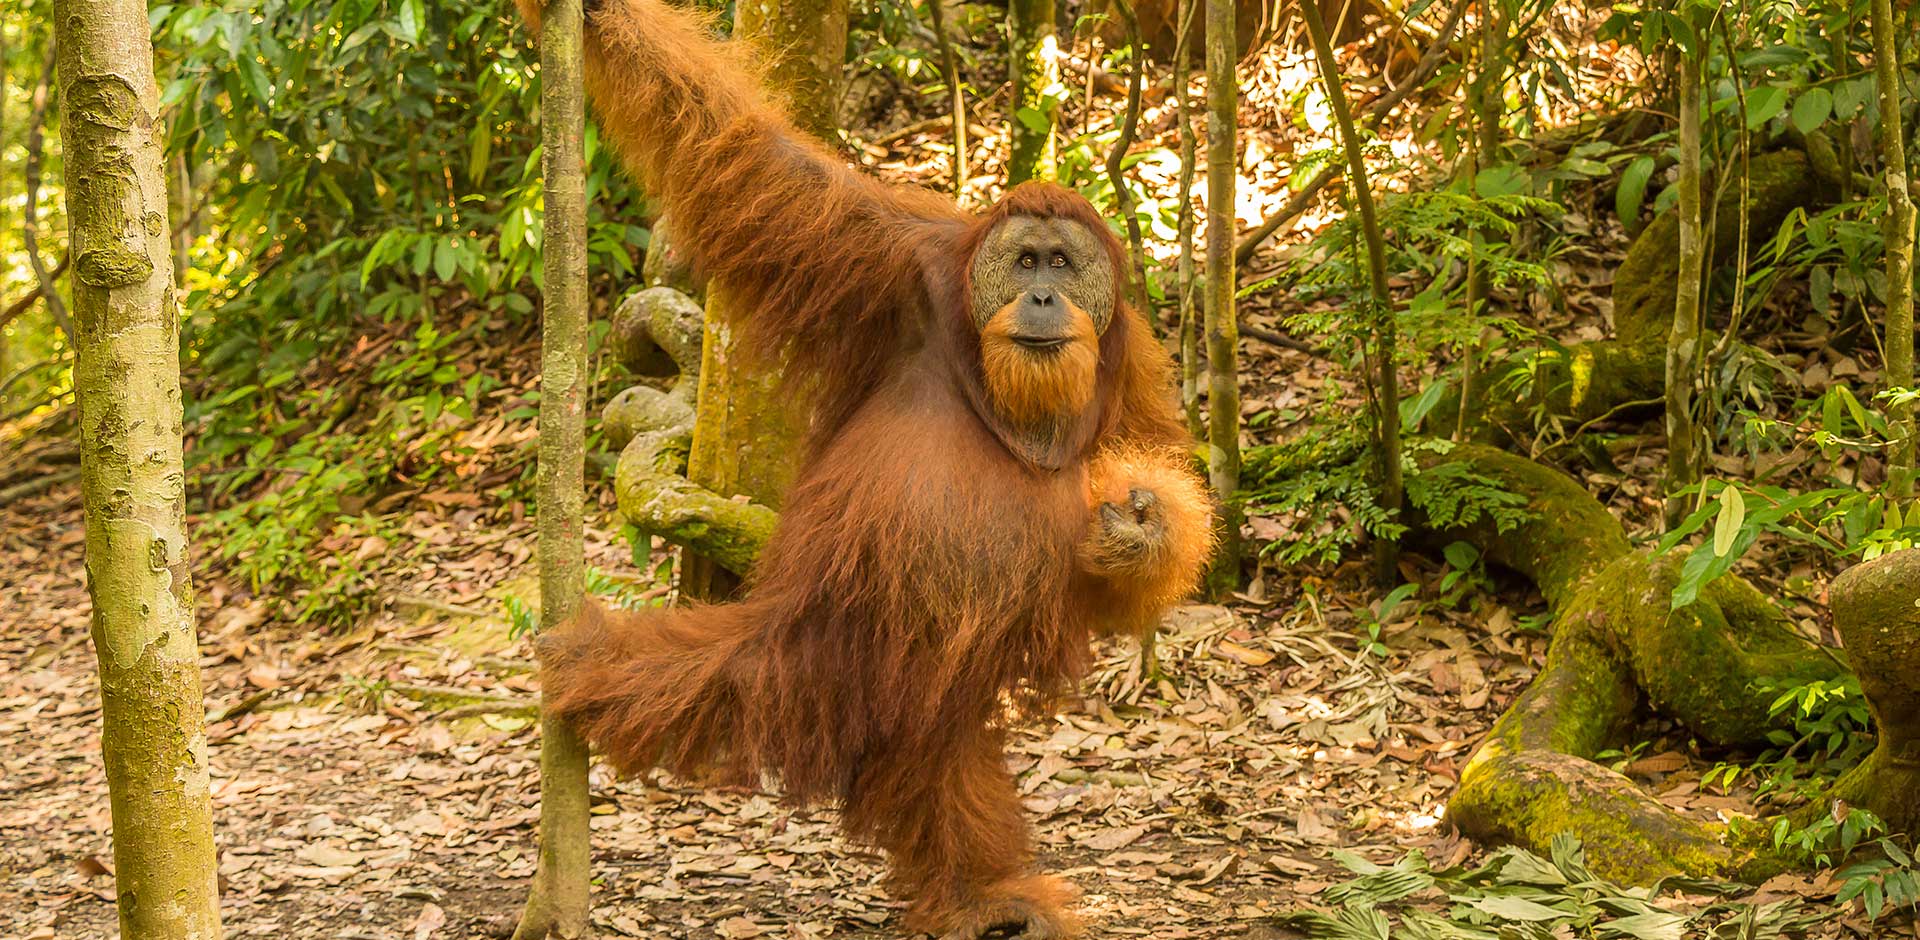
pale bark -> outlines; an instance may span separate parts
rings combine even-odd
[[[1384,247],[1365,162],[1363,146],[1353,120],[1333,55],[1327,30],[1315,5],[1303,2],[1299,11],[1313,43],[1324,86],[1343,141],[1353,201],[1361,221],[1368,261],[1370,304],[1374,321],[1373,337],[1368,357],[1374,374],[1375,412],[1375,441],[1381,484],[1381,507],[1396,514],[1402,507],[1404,489],[1400,433],[1396,321],[1388,286]],[[1397,577],[1397,543],[1382,537],[1375,540],[1376,578],[1385,583]]]
[[[110,793],[120,934],[128,940],[215,940],[220,934],[207,750],[183,499],[182,405],[178,367],[178,319],[171,274],[163,152],[146,8],[142,0],[62,0],[55,4],[69,242],[73,264],[75,383],[80,414],[88,587],[94,604],[92,634],[100,670],[103,754]]]
[[[1886,349],[1884,383],[1891,388],[1914,388],[1914,293],[1915,204],[1909,186],[1909,172],[1903,132],[1899,80],[1900,70],[1898,33],[1891,0],[1874,0],[1871,14],[1878,93],[1880,150],[1889,204],[1885,220],[1887,292],[1884,338]],[[1889,407],[1889,435],[1893,442],[1889,465],[1889,494],[1902,499],[1913,496],[1916,451],[1914,406],[1910,402]]]
[[[588,320],[582,29],[581,0],[546,0],[540,41],[542,164],[544,182],[541,383],[538,423],[537,506],[542,632],[560,626],[580,608],[584,592],[584,419]],[[590,850],[588,752],[585,742],[557,717],[542,712],[539,852],[535,874],[514,940],[584,937],[590,935]]]
[[[1009,114],[1010,154],[1008,164],[1008,186],[1036,179],[1054,179],[1057,171],[1053,128],[1055,112],[1044,100],[1047,91],[1059,83],[1059,68],[1056,55],[1056,0],[1008,0],[1011,106]],[[1043,127],[1029,127],[1020,117],[1023,110],[1043,115]]]
[[[1236,315],[1236,261],[1234,253],[1237,121],[1237,86],[1235,46],[1235,12],[1232,0],[1206,0],[1206,57],[1208,81],[1207,290],[1205,328],[1208,353],[1209,477],[1216,496],[1222,501],[1220,545],[1208,577],[1209,593],[1218,598],[1228,593],[1238,581],[1242,546],[1239,531],[1240,514],[1231,503],[1238,489],[1241,459],[1239,443],[1238,330]]]
[[[1696,383],[1700,335],[1700,295],[1705,260],[1702,246],[1701,187],[1700,63],[1692,54],[1680,53],[1679,127],[1680,147],[1678,193],[1678,270],[1674,315],[1665,356],[1665,423],[1669,448],[1666,485],[1668,494],[1666,513],[1670,524],[1685,514],[1691,501],[1677,493],[1698,481],[1698,461],[1694,452],[1698,432],[1693,412],[1693,394]]]

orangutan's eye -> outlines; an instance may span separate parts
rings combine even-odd
[[[1018,259],[1018,263],[1022,268],[1030,270],[1036,268],[1037,260],[1034,254],[1030,253],[1022,253]]]
[[[1064,254],[1056,252],[1052,256],[1050,260],[1050,266],[1057,269],[1067,267],[1068,262]]]

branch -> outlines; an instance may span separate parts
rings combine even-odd
[[[928,0],[933,27],[943,60],[943,69],[948,87],[951,124],[953,137],[953,193],[956,200],[964,202],[966,182],[968,178],[968,158],[967,121],[965,99],[961,86],[958,61],[950,33],[946,25],[943,5],[946,0]]]
[[[45,115],[56,62],[56,51],[53,40],[49,37],[43,68],[33,94],[28,130],[25,169],[25,203],[22,235],[24,248],[39,285],[40,295],[45,298],[49,312],[70,343],[77,342],[73,324],[54,283],[54,276],[46,269],[38,248],[38,200],[43,160]]]
[[[1361,118],[1360,124],[1369,131],[1375,130],[1390,112],[1426,82],[1443,61],[1454,34],[1472,0],[1460,0],[1405,82],[1373,102]],[[1236,261],[1241,264],[1248,263],[1263,242],[1282,227],[1289,224],[1309,207],[1322,189],[1340,174],[1341,168],[1337,163],[1329,163],[1271,216],[1243,236],[1236,246]]]
[[[1125,22],[1132,60],[1127,89],[1127,104],[1118,138],[1107,156],[1105,170],[1126,224],[1132,269],[1128,276],[1129,300],[1153,324],[1158,319],[1149,313],[1142,232],[1132,194],[1125,184],[1123,173],[1124,158],[1136,139],[1141,105],[1144,59],[1137,18],[1130,0],[1114,0],[1114,4]]]
[[[46,283],[40,283],[30,289],[27,294],[0,310],[0,328],[31,308],[46,292]],[[67,272],[70,262],[70,254],[63,254],[56,266],[47,274],[48,279],[55,282]]]

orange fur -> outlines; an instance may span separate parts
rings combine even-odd
[[[1040,353],[1020,346],[1010,338],[1015,304],[1009,304],[994,314],[980,333],[984,382],[996,406],[1014,422],[1030,427],[1084,412],[1096,391],[1099,348],[1092,318],[1069,301],[1067,305],[1073,328],[1072,338],[1062,347]]]
[[[1192,592],[1215,543],[1210,500],[1187,455],[1169,448],[1152,448],[1122,443],[1097,455],[1090,471],[1089,504],[1095,515],[1095,524],[1080,548],[1086,569],[1100,576],[1111,601],[1104,618],[1110,630],[1141,633],[1152,629],[1167,608]],[[1099,510],[1104,505],[1126,508],[1135,490],[1145,490],[1153,495],[1153,511],[1145,541],[1116,542],[1102,523]]]
[[[1020,369],[976,329],[968,303],[969,260],[987,233],[1010,216],[1070,219],[1088,227],[1114,262],[1116,297],[1125,266],[1120,242],[1086,199],[1053,184],[1024,184],[974,218],[933,194],[874,182],[792,127],[769,103],[735,50],[704,38],[700,19],[650,0],[607,0],[587,24],[587,88],[605,135],[674,220],[679,247],[741,303],[750,347],[784,356],[788,374],[812,383],[818,396],[807,456],[740,603],[627,613],[591,610],[541,644],[546,702],[628,773],[656,766],[749,782],[776,775],[792,802],[839,801],[849,836],[887,849],[911,928],[971,936],[1005,920],[1025,920],[1065,938],[1076,931],[1067,886],[1033,874],[1026,824],[1002,752],[1010,721],[1043,712],[1086,671],[1094,632],[1148,622],[1175,596],[1198,543],[1187,527],[1208,505],[1170,456],[1189,442],[1171,397],[1171,363],[1138,313],[1121,307],[1099,336],[1086,335],[1059,370]],[[1138,485],[1155,489],[1175,539],[1136,564],[1095,563],[1085,548],[1107,496]]]

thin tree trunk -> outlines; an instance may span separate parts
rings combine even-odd
[[[1325,89],[1344,143],[1354,203],[1360,216],[1368,261],[1370,302],[1376,326],[1369,356],[1376,386],[1375,439],[1381,484],[1381,506],[1393,514],[1401,510],[1404,490],[1400,433],[1396,322],[1388,287],[1383,238],[1378,221],[1361,143],[1340,79],[1327,30],[1314,3],[1302,3],[1298,9],[1311,37]],[[1396,577],[1398,544],[1391,539],[1375,539],[1376,577],[1384,584]]]
[[[1120,133],[1107,157],[1105,169],[1127,232],[1131,270],[1128,277],[1129,302],[1146,317],[1157,334],[1160,329],[1158,315],[1150,303],[1146,288],[1145,256],[1142,233],[1132,192],[1127,186],[1123,168],[1125,158],[1136,137],[1140,114],[1145,56],[1141,44],[1138,22],[1129,0],[1113,0],[1126,25],[1131,58],[1126,109],[1121,121]]]
[[[1178,37],[1176,41],[1174,78],[1180,146],[1178,237],[1179,241],[1178,280],[1178,317],[1182,404],[1190,434],[1197,439],[1205,435],[1200,405],[1199,385],[1201,370],[1199,330],[1196,321],[1194,243],[1195,214],[1192,194],[1197,147],[1191,111],[1190,81],[1191,73],[1191,24],[1200,4],[1197,0],[1177,0]]]
[[[183,501],[182,407],[178,368],[178,324],[164,220],[168,208],[147,11],[143,0],[58,0],[54,6],[69,239],[75,270],[73,297],[80,330],[68,334],[76,352],[75,379],[80,419],[88,586],[94,605],[92,635],[100,671],[103,753],[110,794],[121,935],[129,940],[216,940],[221,936],[201,682]]]
[[[1209,368],[1209,478],[1222,507],[1220,545],[1208,577],[1209,593],[1216,598],[1226,596],[1238,582],[1242,547],[1239,538],[1240,514],[1233,501],[1238,489],[1241,459],[1239,444],[1238,329],[1236,314],[1235,208],[1237,123],[1236,28],[1234,0],[1206,0],[1206,51],[1209,109],[1208,117],[1207,252],[1206,330]]]
[[[1700,65],[1694,54],[1680,53],[1679,125],[1680,147],[1678,191],[1678,267],[1675,309],[1665,361],[1665,422],[1669,448],[1666,515],[1670,525],[1686,514],[1690,500],[1678,492],[1697,482],[1696,429],[1692,410],[1700,332],[1700,293],[1704,264],[1701,224],[1701,182]]]
[[[945,80],[948,88],[949,106],[952,120],[953,172],[953,193],[956,201],[965,204],[966,184],[969,177],[968,160],[967,112],[958,61],[951,34],[945,21],[944,0],[928,0],[932,23],[940,49]]]
[[[44,125],[56,64],[57,38],[48,40],[44,68],[33,92],[27,134],[24,173],[25,181],[22,235],[24,249],[51,317],[70,342],[75,342],[73,322],[59,294],[57,285],[45,265],[39,251],[38,195],[42,177],[44,145]]]
[[[1053,179],[1056,175],[1054,132],[1055,109],[1045,101],[1047,91],[1060,82],[1056,51],[1056,0],[1008,0],[1011,109],[1009,116],[1010,154],[1008,164],[1009,186],[1035,179]]]
[[[1874,0],[1872,8],[1874,59],[1878,88],[1880,150],[1890,205],[1885,220],[1886,261],[1888,286],[1885,325],[1885,383],[1889,388],[1914,389],[1913,272],[1917,213],[1909,186],[1909,172],[1903,132],[1900,93],[1899,36],[1891,0]],[[1893,448],[1889,465],[1889,494],[1902,499],[1913,496],[1916,448],[1914,407],[1911,402],[1891,405],[1888,410]]]
[[[584,112],[581,0],[547,0],[542,14],[540,122],[544,179],[541,394],[538,418],[537,512],[542,631],[556,628],[580,609],[584,591],[584,400],[588,312],[585,185],[583,156]],[[534,877],[514,940],[587,937],[590,932],[590,831],[587,746],[577,733],[554,715],[542,713],[539,853]]]
[[[1473,126],[1468,135],[1467,185],[1469,192],[1477,193],[1477,177],[1499,151],[1499,109],[1495,105],[1498,76],[1504,73],[1504,35],[1497,27],[1498,14],[1495,0],[1481,0],[1481,44],[1474,81],[1469,90]],[[1464,352],[1459,411],[1453,433],[1455,441],[1466,441],[1481,352],[1482,337],[1478,335]],[[1487,298],[1487,279],[1477,257],[1486,242],[1483,234],[1476,229],[1470,236],[1474,251],[1468,257],[1466,308],[1469,319],[1477,319]]]

